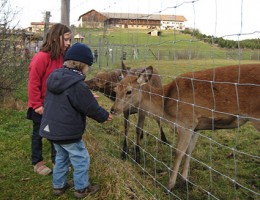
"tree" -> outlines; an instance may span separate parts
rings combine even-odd
[[[24,52],[24,39],[25,35],[24,31],[16,29],[17,24],[13,26],[14,18],[19,12],[12,10],[8,0],[0,0],[0,100],[2,100],[6,97],[11,95],[17,88],[17,87],[25,77],[27,75],[26,71],[28,66],[28,62],[26,59],[22,59]]]

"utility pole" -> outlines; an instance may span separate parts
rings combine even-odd
[[[47,40],[46,39],[47,33],[49,29],[49,25],[50,19],[51,16],[50,11],[46,11],[44,19],[44,37],[43,41]]]
[[[61,23],[67,25],[69,28],[70,24],[70,0],[61,0]]]

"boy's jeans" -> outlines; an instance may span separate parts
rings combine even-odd
[[[90,159],[89,154],[82,139],[80,141],[76,143],[64,144],[60,144],[54,143],[54,146],[56,150],[56,155],[55,166],[53,172],[53,187],[56,189],[62,188],[66,185],[67,181],[67,178],[69,170],[69,164],[71,163],[73,167],[74,172],[73,170],[74,189],[76,190],[80,190],[85,188],[88,187],[89,183],[89,178],[88,173],[90,161]]]

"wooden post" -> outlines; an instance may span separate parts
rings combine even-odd
[[[70,24],[70,0],[61,0],[61,23],[68,26],[69,28]]]

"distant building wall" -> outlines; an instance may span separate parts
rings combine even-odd
[[[31,32],[38,33],[44,32],[44,30],[45,22],[31,22],[31,27],[29,28]],[[49,28],[55,24],[56,23],[49,23]]]
[[[107,18],[100,13],[94,10],[92,10],[88,12],[83,15],[79,18],[80,23],[79,24],[80,27],[99,28],[104,27],[104,23]]]
[[[185,21],[187,21],[184,16],[168,15],[147,15],[143,14],[123,13],[99,13],[94,9],[80,16],[78,20],[79,22],[79,27],[90,27],[94,28],[111,27],[128,28],[141,29],[161,29],[163,30],[168,29],[185,30]]]

